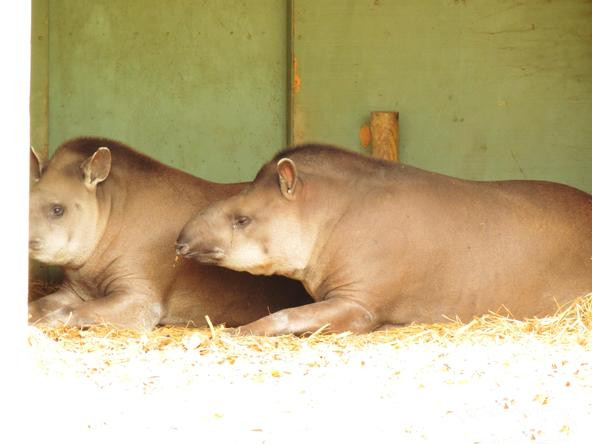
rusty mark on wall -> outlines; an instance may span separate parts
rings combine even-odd
[[[301,79],[298,73],[298,62],[296,58],[297,57],[293,57],[292,63],[293,75],[293,81],[292,88],[294,93],[298,93],[300,91],[301,83]]]
[[[362,147],[367,148],[369,147],[371,142],[371,137],[370,126],[367,122],[360,128],[359,133],[359,137],[360,143]]]

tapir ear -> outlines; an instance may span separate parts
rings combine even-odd
[[[111,151],[106,147],[100,147],[94,154],[81,163],[81,167],[84,177],[84,182],[88,189],[92,189],[96,188],[97,184],[105,180],[109,174],[111,167]]]
[[[280,189],[283,196],[292,201],[295,197],[297,181],[297,171],[296,167],[294,163],[291,159],[287,158],[281,158],[277,163],[277,169],[279,180]]]
[[[30,148],[30,175],[31,181],[38,181],[40,178],[43,171],[44,166],[40,154],[36,152],[32,145]]]

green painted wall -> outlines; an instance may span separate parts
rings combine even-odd
[[[415,1],[393,0],[294,0],[294,33],[292,42],[301,89],[293,98],[294,141],[316,140],[334,143],[361,150],[357,132],[372,111],[395,110],[400,112],[400,160],[420,167],[468,178],[483,179],[506,178],[537,178],[564,182],[592,192],[592,2],[584,0],[427,0]]]
[[[592,2],[585,0],[241,0],[34,0],[34,35],[42,36],[33,55],[38,62],[34,71],[32,118],[38,140],[48,139],[52,150],[66,138],[87,134],[117,138],[161,160],[208,179],[223,181],[250,180],[262,162],[286,142],[291,118],[294,141],[315,140],[329,142],[360,150],[358,131],[374,109],[400,111],[402,161],[422,167],[467,178],[540,178],[565,182],[592,192]],[[297,59],[301,88],[287,104],[287,76],[292,54]],[[50,113],[42,109],[45,93]]]
[[[48,124],[48,110],[49,102],[48,97],[49,79],[48,34],[49,30],[48,23],[49,19],[48,14],[48,0],[32,0],[31,9],[31,58],[30,111],[30,143],[35,148],[36,152],[46,157],[48,153]]]
[[[286,5],[283,1],[265,0],[49,0],[49,142],[52,150],[65,139],[80,135],[102,135],[121,140],[163,161],[208,179],[226,182],[252,179],[260,164],[286,143],[286,86],[287,78]]]

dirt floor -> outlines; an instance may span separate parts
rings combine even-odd
[[[96,441],[133,434],[135,441],[153,441],[170,438],[185,442],[248,443],[338,442],[449,443],[592,443],[592,296],[585,311],[580,308],[567,317],[538,320],[533,323],[483,318],[468,325],[416,326],[394,332],[378,332],[366,335],[327,335],[320,332],[308,338],[236,338],[220,329],[162,328],[147,334],[115,331],[103,326],[83,332],[73,328],[46,330],[28,327],[28,356],[32,370],[31,386],[38,395],[29,412],[37,420],[28,432],[30,438]]]

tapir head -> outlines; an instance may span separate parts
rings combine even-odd
[[[89,156],[83,156],[70,152],[57,152],[48,164],[44,165],[38,155],[31,149],[31,179],[29,225],[29,254],[34,259],[51,265],[72,266],[81,266],[93,251],[102,233],[100,219],[97,189],[108,176],[111,168],[111,154],[109,148],[101,147]]]
[[[302,205],[304,197],[303,181],[298,177],[296,166],[288,157],[267,164],[260,170],[254,181],[239,194],[211,205],[191,219],[182,230],[177,240],[177,253],[186,257],[193,258],[203,263],[212,263],[239,271],[245,271],[255,274],[281,274],[292,277],[308,263],[312,244],[307,235],[302,218]]]

